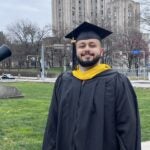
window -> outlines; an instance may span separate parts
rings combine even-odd
[[[72,11],[72,15],[75,16],[75,11]]]
[[[113,19],[116,20],[117,20],[117,8],[115,6],[113,9]]]
[[[107,10],[107,20],[110,21],[111,17],[111,11],[109,7]]]
[[[129,3],[128,10],[128,26],[132,26],[133,24],[133,19],[134,15],[133,17],[134,13],[133,10],[133,6],[130,4]]]

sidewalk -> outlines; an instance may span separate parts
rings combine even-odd
[[[150,88],[150,80],[131,80],[132,85],[135,87],[149,88]]]
[[[142,150],[150,150],[150,141],[146,141],[148,142],[142,142]]]
[[[15,79],[12,80],[12,79],[5,80],[7,79],[3,80],[0,80],[0,82],[41,82],[54,83],[55,82],[57,78],[56,77],[54,78],[46,78],[46,77],[43,79],[35,77],[17,77],[16,75]],[[150,88],[150,80],[130,80],[133,87]]]
[[[54,78],[46,78],[46,77],[43,79],[35,77],[22,77],[14,79],[17,81],[26,81],[39,82],[47,82],[54,83],[55,82],[57,78],[56,77]]]
[[[55,82],[57,78],[45,78],[43,79],[35,77],[18,77],[20,78],[16,77],[14,78],[16,79],[8,79],[0,80],[0,82],[43,82],[54,83]]]

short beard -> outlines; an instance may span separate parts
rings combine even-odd
[[[100,56],[96,56],[92,61],[85,61],[81,60],[77,55],[77,60],[79,64],[83,67],[90,67],[96,65],[99,61],[100,60]]]

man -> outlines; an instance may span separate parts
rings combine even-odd
[[[43,145],[43,150],[141,150],[140,137],[140,129],[137,99],[134,91],[128,79],[124,76],[114,71],[107,64],[100,64],[99,60],[103,54],[103,50],[101,47],[101,40],[111,34],[111,32],[89,23],[85,22],[78,27],[66,36],[66,38],[74,38],[76,41],[75,45],[76,55],[78,64],[74,70],[70,73],[65,73],[59,76],[55,85],[45,133]]]

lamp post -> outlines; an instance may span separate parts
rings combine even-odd
[[[143,65],[144,63],[144,79],[146,79],[146,64],[145,55],[145,51],[141,51],[143,52],[144,61]]]
[[[44,60],[45,62],[44,57],[44,47],[42,43],[41,50],[41,61],[40,59],[41,67],[41,79],[44,80],[45,78],[44,71],[45,73]]]

